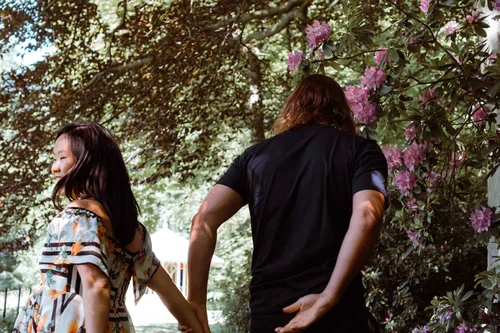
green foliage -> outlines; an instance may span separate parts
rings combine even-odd
[[[0,332],[10,332],[14,326],[15,321],[17,317],[17,311],[14,309],[7,309],[5,318],[1,319],[0,322]]]
[[[225,321],[224,333],[245,333],[249,331],[250,316],[249,309],[249,284],[251,257],[252,251],[250,230],[250,221],[247,212],[242,212],[237,217],[226,223],[221,232],[221,241],[218,247],[222,257],[230,259],[225,265],[221,277],[214,282],[214,289],[223,291],[223,295],[218,300],[222,305],[222,315]],[[231,258],[237,258],[237,260],[231,260]]]
[[[486,52],[480,40],[488,19],[481,17],[471,22],[464,19],[474,9],[472,1],[432,2],[428,13],[424,14],[416,1],[374,3],[353,1],[336,1],[334,6],[345,18],[334,21],[326,17],[335,33],[321,46],[325,55],[322,59],[315,50],[309,50],[297,76],[307,73],[327,73],[342,78],[342,69],[349,66],[361,77],[368,66],[385,71],[386,77],[383,84],[370,91],[369,102],[376,107],[378,120],[370,123],[359,122],[362,135],[377,139],[383,146],[392,146],[405,155],[402,164],[393,166],[389,181],[390,207],[385,217],[383,230],[373,258],[364,271],[364,282],[367,287],[367,303],[378,319],[384,319],[386,332],[403,332],[419,326],[414,332],[453,332],[458,327],[478,325],[482,329],[496,329],[498,309],[491,308],[497,289],[498,269],[483,272],[486,265],[486,246],[492,237],[499,238],[498,216],[494,216],[487,231],[476,232],[469,221],[471,213],[486,202],[488,169],[496,169],[500,152],[499,137],[496,127],[496,116],[492,111],[484,121],[476,119],[474,114],[480,105],[486,105],[490,111],[498,109],[500,98],[497,87],[500,77],[497,68],[500,62],[489,57],[492,51]],[[461,29],[447,36],[443,27],[451,20],[461,23]],[[416,183],[406,191],[400,176],[410,174],[416,176]],[[375,51],[386,49],[388,57],[377,65],[374,59]],[[424,157],[417,162],[411,160],[416,157],[415,149]],[[344,82],[348,85],[360,86],[358,80]],[[398,158],[394,154],[389,160],[390,165]],[[430,181],[432,173],[437,180]]]

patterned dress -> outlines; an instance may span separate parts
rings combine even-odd
[[[119,246],[117,241],[106,235],[106,230],[99,216],[86,209],[69,207],[56,216],[48,228],[48,234],[40,261],[41,283],[30,296],[26,305],[20,312],[12,332],[17,333],[45,332],[66,333],[86,333],[84,325],[84,311],[81,280],[76,265],[89,263],[99,267],[109,279],[111,288],[108,333],[126,333],[135,332],[131,319],[125,305],[125,295],[131,279],[133,283],[135,302],[137,303],[146,290],[146,286],[160,264],[153,252],[150,238],[145,227],[140,224],[143,236],[143,249],[134,253]]]

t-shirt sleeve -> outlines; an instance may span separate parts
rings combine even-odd
[[[109,278],[107,263],[107,245],[106,230],[98,216],[88,211],[81,209],[67,209],[54,218],[49,225],[47,239],[43,247],[41,262],[57,266],[87,264],[92,264],[96,266]]]
[[[235,191],[243,198],[246,203],[248,203],[248,196],[246,182],[244,163],[244,154],[242,154],[233,161],[231,165],[217,183],[218,184],[224,185],[229,187]]]
[[[360,144],[355,155],[352,186],[352,191],[353,195],[358,192],[364,190],[375,190],[381,192],[385,198],[385,207],[388,208],[388,199],[387,186],[388,168],[386,159],[380,148],[374,140],[363,140]]]
[[[134,263],[132,280],[133,280],[134,298],[136,305],[145,292],[147,285],[160,266],[160,262],[155,255],[152,249],[152,242],[149,234],[146,228],[141,223],[139,228],[142,228],[143,236],[143,247],[134,258]]]

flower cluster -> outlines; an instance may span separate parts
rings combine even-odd
[[[423,96],[419,95],[419,100],[424,106],[428,104],[432,101],[434,101],[438,99],[437,95],[435,93],[436,88],[431,87],[426,91],[425,96]]]
[[[467,156],[468,155],[464,152],[456,153],[458,152],[452,152],[450,160],[450,165],[453,170],[454,170],[460,167],[464,162]]]
[[[321,22],[321,23],[317,20],[315,20],[312,25],[306,26],[306,35],[309,43],[309,47],[314,50],[320,45],[326,42],[331,35],[332,31],[330,26],[325,22]],[[293,73],[296,72],[298,67],[305,57],[303,51],[294,51],[288,53],[288,57],[287,62],[289,70]],[[318,48],[314,53],[318,59],[322,59],[324,56],[324,51]]]
[[[448,36],[453,34],[461,28],[461,26],[458,22],[454,21],[450,21],[445,25],[444,29],[445,35]]]
[[[488,231],[491,224],[493,212],[492,211],[489,207],[483,206],[473,211],[470,217],[471,224],[472,226],[476,231],[477,232]]]
[[[435,0],[421,0],[419,8],[426,14],[428,14],[429,9],[431,5],[434,1]]]
[[[475,10],[473,10],[470,14],[466,16],[466,19],[469,23],[473,23],[475,21],[479,18],[479,12]]]
[[[422,329],[414,328],[412,331],[412,333],[430,333],[430,331],[425,325]]]
[[[312,26],[307,26],[306,31],[306,36],[308,40],[310,48],[315,49],[319,45],[325,42],[330,36],[332,32],[330,26],[325,22],[321,22],[321,23],[317,20],[315,20]]]
[[[469,328],[466,324],[462,323],[460,325],[456,327],[455,333],[462,333],[473,332],[477,332],[478,329],[477,325],[473,325],[473,326]]]
[[[483,124],[488,118],[489,116],[489,111],[490,111],[488,107],[484,105],[476,105],[473,112],[472,117],[475,123],[479,125]]]
[[[415,139],[417,136],[419,129],[417,125],[413,122],[408,122],[407,125],[404,130],[404,135],[407,141],[411,141]]]
[[[408,199],[407,203],[407,207],[413,212],[415,212],[419,210],[420,209],[420,205],[415,197],[412,197]]]
[[[427,149],[427,145],[423,144],[418,144],[417,142],[413,142],[408,146],[407,150],[403,153],[403,157],[405,165],[407,166],[410,171],[414,171],[416,166],[420,165],[424,160],[425,158],[425,153]]]
[[[398,147],[392,147],[386,146],[382,148],[382,152],[383,152],[388,164],[388,168],[392,171],[398,168],[402,165],[402,153],[396,148]]]
[[[287,61],[288,67],[291,72],[295,72],[297,69],[297,68],[303,60],[304,59],[304,55],[302,51],[296,51],[292,52],[289,52]]]
[[[386,75],[383,69],[382,69],[375,67],[369,67],[365,69],[364,75],[360,79],[361,84],[365,86],[366,88],[370,89],[374,89],[378,88],[384,83],[386,79]]]
[[[403,171],[405,172],[399,172],[395,174],[394,179],[394,183],[399,189],[403,195],[408,196],[409,196],[411,192],[415,187],[417,183],[417,178],[412,172],[408,171]]]
[[[500,0],[497,0],[497,1],[493,3],[493,9],[497,11],[500,11]]]
[[[375,54],[374,58],[377,65],[380,65],[383,61],[390,62],[391,60],[391,59],[388,53],[388,49],[386,48],[379,48],[375,53]]]
[[[435,184],[439,177],[439,176],[436,172],[432,171],[430,171],[430,172],[426,174],[425,178],[428,185],[428,190],[432,188]]]
[[[409,238],[415,247],[416,247],[420,245],[420,242],[419,237],[420,237],[418,233],[411,230],[406,230],[406,232]]]
[[[375,106],[370,103],[368,99],[369,97],[369,89],[364,87],[352,86],[347,86],[345,92],[346,98],[353,113],[356,119],[361,122],[368,124],[372,122],[377,119],[376,109]]]

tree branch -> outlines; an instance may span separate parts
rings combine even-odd
[[[247,43],[253,40],[261,40],[280,32],[282,30],[289,24],[291,20],[301,15],[301,10],[297,7],[291,11],[283,18],[281,22],[272,27],[262,31],[253,32],[243,39],[243,43]]]
[[[63,65],[66,61],[68,57],[70,50],[74,44],[76,33],[81,12],[78,12],[76,18],[73,23],[74,23],[71,39],[69,46],[66,47],[63,58],[53,73],[51,77],[49,82],[52,82],[53,80],[59,72]]]
[[[122,0],[123,7],[123,11],[120,20],[119,24],[110,32],[110,41],[107,50],[107,54],[109,60],[111,57],[111,48],[114,41],[115,35],[116,32],[123,27],[124,27],[126,18],[127,10],[127,0]]]
[[[142,59],[126,64],[110,68],[107,69],[96,74],[82,89],[83,90],[84,90],[90,87],[99,81],[103,76],[107,74],[112,73],[122,72],[127,70],[136,68],[148,64],[153,61],[153,57],[147,57]]]
[[[313,0],[290,0],[283,5],[278,7],[274,7],[267,9],[244,14],[224,20],[218,22],[218,23],[209,26],[203,31],[212,30],[216,30],[220,28],[224,27],[236,21],[237,20],[242,23],[257,19],[261,19],[270,17],[278,15],[289,12],[294,8],[308,3]]]

